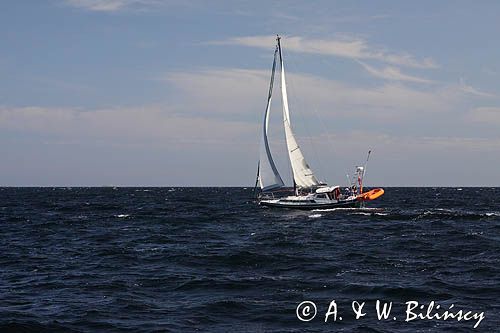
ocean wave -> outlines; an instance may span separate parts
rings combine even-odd
[[[403,303],[408,300],[453,302],[468,309],[485,311],[487,318],[481,324],[480,331],[495,332],[500,324],[500,318],[494,315],[500,296],[497,285],[500,278],[500,214],[497,201],[500,189],[481,188],[476,191],[439,188],[440,197],[430,188],[389,188],[383,197],[367,204],[365,209],[335,209],[308,211],[262,209],[249,197],[251,188],[177,188],[173,194],[168,187],[151,189],[121,188],[118,192],[105,188],[74,188],[70,191],[34,188],[7,188],[0,191],[2,231],[0,235],[0,266],[2,270],[0,317],[0,332],[58,332],[185,331],[222,332],[234,330],[276,332],[329,331],[333,329],[356,332],[373,331],[427,331],[438,327],[435,322],[418,321],[408,324],[399,320],[378,321],[373,311],[361,320],[349,319],[325,326],[324,315],[330,300],[337,299],[341,310],[349,312],[351,300],[367,301],[366,307],[373,310],[376,299]],[[295,315],[295,307],[305,300],[315,301],[320,312],[310,326],[298,321]],[[446,321],[440,327],[451,332],[471,331],[470,322]]]

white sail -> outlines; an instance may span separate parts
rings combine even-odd
[[[306,161],[293,132],[290,118],[284,64],[280,42],[281,37],[277,36],[277,47],[274,54],[273,68],[262,132],[262,141],[258,171],[254,191],[259,183],[262,191],[284,186],[283,182],[274,164],[269,147],[268,136],[269,115],[274,78],[277,62],[277,52],[279,51],[281,74],[281,89],[284,127],[286,143],[292,171],[294,186],[294,195],[282,195],[276,198],[274,193],[270,195],[261,193],[257,196],[259,204],[268,207],[274,207],[302,209],[327,209],[341,207],[364,207],[364,202],[376,199],[385,192],[379,188],[363,193],[363,176],[366,170],[366,164],[362,167],[357,167],[359,190],[355,186],[349,187],[344,194],[339,186],[328,186],[317,179]],[[369,157],[369,151],[367,161]]]
[[[268,138],[269,113],[271,104],[275,70],[276,66],[276,58],[277,50],[276,48],[274,58],[272,71],[269,91],[263,126],[263,131],[262,142],[260,148],[259,170],[258,177],[260,188],[264,191],[278,188],[284,186],[284,183],[277,169],[273,160],[269,145]]]
[[[283,116],[284,120],[285,136],[295,184],[300,188],[307,188],[322,184],[316,177],[306,161],[295,138],[292,130],[288,105],[288,102],[286,86],[285,73],[279,37],[278,40],[278,45],[280,57],[281,77],[281,87],[283,107]]]

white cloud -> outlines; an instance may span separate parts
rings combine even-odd
[[[169,106],[157,106],[99,109],[28,107],[0,107],[0,130],[19,133],[15,137],[24,144],[3,145],[14,148],[21,153],[6,166],[2,166],[3,174],[14,175],[21,159],[29,158],[29,165],[45,164],[48,169],[53,170],[52,160],[67,160],[68,152],[82,163],[86,161],[105,161],[86,168],[90,184],[111,183],[130,184],[133,178],[139,183],[197,185],[203,184],[246,185],[252,183],[258,156],[259,126],[263,114],[270,72],[263,70],[223,69],[208,69],[197,72],[178,72],[168,74],[164,79],[178,90],[177,99],[169,101]],[[340,82],[309,75],[289,73],[292,120],[300,126],[300,114],[311,114],[316,107],[326,125],[317,124],[312,136],[307,139],[297,130],[299,140],[309,161],[319,176],[334,183],[342,182],[354,164],[361,163],[368,149],[374,150],[369,173],[369,183],[396,185],[460,185],[464,175],[478,171],[471,162],[488,155],[489,162],[482,167],[481,175],[491,174],[491,167],[499,163],[500,138],[494,136],[489,138],[467,136],[461,129],[467,129],[467,122],[456,113],[466,95],[457,86],[428,90],[415,89],[399,84],[385,84],[372,87],[356,87]],[[107,148],[102,150],[110,154],[122,154],[116,163],[132,163],[128,172],[120,176],[109,170],[102,176],[108,159],[95,153],[94,147]],[[491,123],[499,120],[500,107],[474,109],[476,120]],[[450,130],[425,131],[425,124],[434,124],[441,114]],[[45,142],[54,159],[49,160],[42,154],[35,154],[29,149],[40,150],[40,142]],[[70,179],[82,168],[75,162],[73,166],[58,169]],[[14,182],[23,183],[26,176],[34,184],[40,184],[32,168]],[[276,148],[275,153],[282,170],[287,170],[286,156]],[[335,125],[342,118],[347,119],[348,126],[332,131],[330,123]],[[154,160],[157,165],[148,165],[152,179],[144,176],[144,161]],[[471,176],[469,184],[486,184],[489,179]],[[58,170],[47,183],[69,183],[60,178]],[[274,127],[275,134],[283,147],[282,133]],[[414,130],[414,134],[394,131],[395,128]],[[225,170],[214,175],[209,170]],[[275,107],[280,99],[275,92]],[[315,152],[322,152],[320,159],[315,156]],[[300,97],[304,103],[296,103]],[[279,118],[279,111],[273,114]]]
[[[293,36],[283,38],[282,42],[285,50],[291,52],[308,53],[330,55],[354,59],[372,59],[396,65],[420,68],[435,68],[439,66],[430,58],[419,60],[407,53],[397,53],[391,52],[369,45],[367,41],[361,38],[355,38],[346,36],[335,39],[308,39],[303,37]],[[238,45],[269,49],[274,45],[276,36],[249,36],[245,37],[236,37],[221,41],[210,42],[211,44],[228,45]]]
[[[326,152],[331,148],[324,142],[332,142],[342,157],[351,164],[354,151],[358,154],[370,148],[382,149],[381,154],[394,157],[403,156],[410,160],[431,155],[438,156],[440,151],[450,150],[457,153],[453,156],[461,156],[458,151],[462,148],[462,152],[490,152],[500,147],[500,140],[473,135],[465,130],[470,126],[462,116],[467,110],[468,97],[458,85],[448,86],[437,84],[425,89],[409,86],[396,82],[391,82],[370,86],[353,86],[345,83],[316,76],[289,72],[288,77],[289,97],[292,114],[292,121],[296,127],[299,140],[310,156],[313,147],[307,145],[311,142],[319,143],[320,150]],[[169,73],[163,79],[177,88],[182,99],[174,103],[185,102],[185,107],[205,116],[223,119],[240,119],[250,122],[259,123],[264,110],[270,74],[268,70],[233,69],[209,69],[198,71]],[[275,121],[280,119],[280,103],[279,89],[275,89],[273,99]],[[248,142],[257,142],[256,134],[249,133]],[[338,126],[339,122],[346,123],[348,127]],[[323,135],[331,136],[330,140],[324,140]],[[353,132],[357,127],[365,132]],[[366,132],[367,128],[373,128],[375,132]],[[340,170],[345,170],[350,165],[344,165]],[[462,138],[455,133],[464,133]],[[322,174],[328,174],[327,170]]]
[[[467,115],[465,119],[471,121],[488,124],[495,126],[500,125],[500,107],[480,107],[472,109]]]
[[[423,90],[414,89],[398,83],[391,83],[370,87],[351,86],[340,81],[330,80],[316,76],[288,72],[289,97],[292,109],[305,107],[309,109],[313,108],[324,115],[369,119],[382,119],[393,122],[418,117],[425,114],[452,110],[460,95],[456,89],[446,87],[441,89]],[[181,72],[168,74],[164,79],[181,91],[181,96],[189,96],[190,108],[194,105],[197,112],[228,113],[232,115],[252,115],[253,119],[260,119],[260,115],[265,105],[269,80],[269,71],[236,69],[214,69],[195,72]],[[275,91],[274,103],[279,103],[279,96]]]
[[[376,77],[388,80],[397,81],[403,81],[421,83],[434,83],[434,81],[414,76],[407,75],[402,73],[399,68],[389,66],[382,69],[378,69],[360,61],[357,62],[368,72],[372,75]]]
[[[0,107],[0,128],[18,131],[35,133],[56,138],[57,142],[94,141],[107,140],[111,143],[144,143],[156,145],[171,145],[171,147],[179,147],[185,145],[235,144],[244,141],[256,131],[256,125],[243,122],[227,120],[211,119],[201,116],[183,116],[170,109],[161,107],[145,107],[85,110],[74,108],[23,107],[19,108]]]
[[[434,136],[391,135],[377,130],[369,131],[361,131],[357,130],[313,138],[313,142],[310,146],[302,145],[310,164],[314,169],[317,175],[332,183],[343,184],[346,172],[353,172],[353,166],[363,163],[367,151],[371,148],[372,154],[368,169],[367,180],[369,185],[410,186],[458,186],[499,185],[500,178],[490,177],[498,167],[500,146],[500,137],[494,138],[472,137],[456,135],[448,136],[441,136],[439,132]],[[311,152],[314,145],[317,150],[322,152],[321,159],[316,158]],[[488,162],[478,164],[478,160]]]
[[[474,87],[471,86],[466,84],[465,80],[462,78],[460,78],[459,86],[460,90],[468,94],[475,95],[481,97],[497,97],[493,94],[487,93],[474,88]]]
[[[440,136],[438,132],[436,136],[414,136],[402,134],[400,135],[389,134],[374,128],[371,130],[350,130],[340,133],[327,133],[303,139],[303,146],[316,146],[321,151],[327,152],[331,148],[327,145],[334,145],[335,155],[349,156],[354,152],[363,152],[374,148],[374,152],[389,151],[393,154],[399,154],[403,157],[411,159],[411,154],[421,154],[438,152],[446,150],[461,151],[479,150],[486,151],[496,150],[500,149],[500,138],[494,138],[450,136]]]
[[[97,109],[34,107],[0,107],[0,131],[8,133],[5,144],[0,145],[0,151],[5,157],[0,164],[0,184],[6,185],[49,186],[57,185],[96,186],[107,184],[150,186],[166,185],[175,186],[215,186],[246,185],[253,182],[258,153],[257,124],[230,120],[211,119],[200,116],[183,116],[168,107],[148,107]]]
[[[181,90],[181,95],[189,99],[189,104],[186,108],[190,108],[196,112],[204,114],[209,113],[215,114],[228,113],[235,115],[258,113],[254,119],[260,119],[260,114],[258,110],[262,110],[265,106],[270,73],[262,70],[256,70],[236,69],[213,69],[194,72],[176,72],[170,73],[161,79],[166,81],[176,88]],[[184,100],[179,101],[183,104]]]
[[[65,0],[66,4],[76,7],[92,11],[111,12],[122,10],[128,8],[135,7],[144,8],[148,7],[152,5],[158,4],[158,0]]]

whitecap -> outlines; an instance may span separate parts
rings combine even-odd
[[[318,212],[325,212],[342,211],[351,211],[359,209],[357,208],[347,208],[343,207],[345,208],[332,208],[318,209],[314,209],[311,211]]]
[[[362,213],[369,213],[366,215],[372,215],[370,214],[376,213],[382,215],[389,215],[385,213],[380,213],[384,209],[372,207],[374,208],[357,208],[341,207],[339,208],[318,209],[314,209],[311,211],[316,212],[336,212],[334,211],[343,212],[348,212],[353,214]]]
[[[322,216],[322,214],[313,214],[308,216],[310,218],[318,218]]]
[[[115,215],[115,217],[120,218],[126,218],[130,216],[129,214],[117,214],[119,215]]]

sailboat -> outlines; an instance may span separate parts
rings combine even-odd
[[[262,130],[262,138],[256,182],[255,187],[259,186],[261,191],[258,197],[258,203],[263,206],[302,209],[323,209],[347,207],[363,207],[365,201],[373,200],[383,195],[384,190],[379,188],[363,193],[363,182],[370,151],[364,166],[358,166],[352,180],[344,190],[338,185],[332,186],[318,180],[305,158],[292,130],[288,100],[284,64],[281,43],[281,38],[277,36],[268,95]],[[278,195],[287,191],[283,179],[279,173],[272,156],[268,139],[270,111],[276,67],[279,58],[284,131],[289,160],[291,166],[293,182],[293,195]]]

